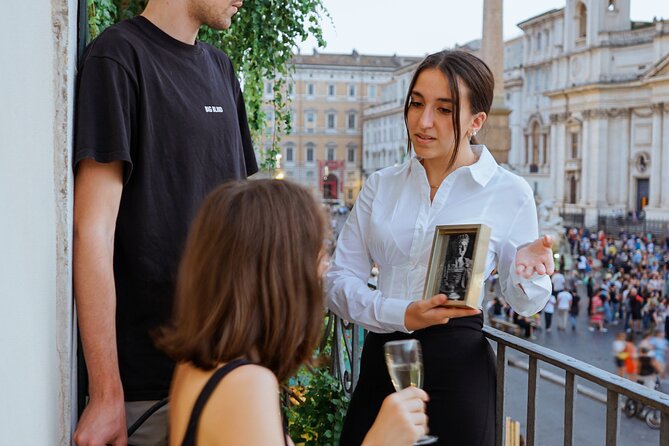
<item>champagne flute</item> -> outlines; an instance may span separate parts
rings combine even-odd
[[[407,387],[412,386],[422,388],[423,382],[423,371],[422,356],[420,344],[417,340],[413,339],[402,340],[387,342],[384,346],[385,358],[391,380],[396,390],[399,391]],[[437,441],[439,437],[428,435],[418,439],[414,446],[431,444]]]

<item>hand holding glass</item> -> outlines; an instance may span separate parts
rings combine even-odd
[[[423,373],[422,356],[420,344],[416,339],[408,339],[388,342],[384,345],[385,359],[392,382],[396,390],[399,391],[407,387],[411,386],[422,388],[423,382]],[[435,443],[439,439],[435,436],[424,436],[419,438],[415,445],[423,445]]]

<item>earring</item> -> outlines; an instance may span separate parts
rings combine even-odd
[[[477,130],[472,130],[470,134],[470,138],[473,137],[475,137],[477,133]]]

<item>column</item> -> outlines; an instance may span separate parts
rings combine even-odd
[[[504,67],[503,10],[503,0],[484,0],[483,11],[483,22],[482,35],[481,54],[482,58],[490,68],[495,78],[495,84],[492,108],[505,108],[504,87],[503,79]]]
[[[631,109],[624,109],[621,113],[621,147],[619,155],[620,159],[619,172],[619,178],[618,201],[622,206],[625,212],[628,210],[629,206],[630,177],[629,176],[630,169],[631,133]]]
[[[555,197],[559,203],[564,203],[565,199],[565,150],[567,150],[565,142],[566,130],[564,121],[560,121],[551,127],[551,137],[552,141],[550,150],[556,153],[553,158],[556,160],[555,167],[551,169],[556,180]]]
[[[601,143],[601,120],[595,110],[591,115],[592,120],[590,124],[589,135],[590,138],[589,143],[586,147],[589,153],[589,168],[583,172],[589,172],[587,203],[592,206],[597,205],[599,198],[600,159]]]
[[[664,109],[661,145],[662,161],[661,170],[665,175],[669,176],[669,105],[665,105]],[[661,189],[661,206],[665,212],[669,212],[669,177],[665,177],[662,182]]]
[[[611,173],[610,166],[615,163],[612,160],[612,149],[609,141],[608,134],[609,121],[610,117],[608,111],[603,109],[597,111],[596,116],[598,125],[597,132],[598,142],[596,146],[598,161],[596,166],[597,174],[597,191],[595,195],[595,202],[599,208],[611,203],[606,199],[610,194],[607,183],[607,178]]]
[[[661,149],[662,116],[663,110],[663,104],[652,104],[651,108],[653,112],[652,125],[651,171],[650,180],[649,207],[654,208],[658,208],[660,203],[661,183],[661,166],[662,162]]]
[[[591,154],[590,121],[590,114],[588,110],[583,113],[583,120],[580,151],[581,153],[581,172],[579,205],[583,206],[590,203],[588,203],[590,184],[590,176],[594,174],[591,169],[592,165],[590,161]]]

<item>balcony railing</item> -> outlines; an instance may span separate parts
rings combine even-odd
[[[658,392],[570,357],[485,325],[483,331],[486,337],[497,344],[497,388],[496,429],[497,446],[502,446],[504,437],[505,393],[505,380],[507,364],[507,349],[512,349],[528,356],[529,360],[527,392],[526,446],[534,446],[536,437],[537,380],[539,375],[539,363],[543,362],[563,370],[565,374],[564,422],[564,446],[573,445],[574,410],[576,388],[575,377],[605,387],[607,392],[606,413],[606,446],[616,446],[618,439],[621,395],[639,402],[644,405],[660,411],[661,416],[659,445],[669,445],[669,395]],[[335,372],[347,394],[351,394],[357,383],[359,372],[359,363],[365,331],[354,324],[347,323],[329,312],[328,318],[327,333],[333,335],[333,364]]]

